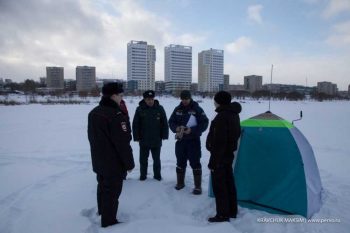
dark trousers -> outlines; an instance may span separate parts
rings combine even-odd
[[[176,143],[175,148],[175,152],[177,160],[177,167],[181,168],[182,169],[186,169],[187,163],[188,159],[189,160],[191,168],[194,169],[201,169],[201,165],[200,161],[201,155],[201,143],[199,137],[198,139],[178,140]]]
[[[118,199],[121,193],[123,184],[123,177],[111,178],[102,177],[101,175],[97,175],[97,183],[98,181],[97,190],[97,196],[98,212],[101,216],[101,225],[108,225],[115,222],[119,203]]]
[[[233,171],[232,166],[226,164],[226,166],[218,168],[211,172],[212,178],[212,184],[216,202],[216,207],[217,215],[225,217],[236,216],[237,214],[237,197],[235,184],[233,175]]]
[[[161,178],[161,164],[160,157],[161,147],[154,147],[152,148],[148,147],[140,146],[140,176],[143,177],[147,177],[148,162],[149,152],[151,151],[152,156],[153,160],[153,168],[154,178]]]

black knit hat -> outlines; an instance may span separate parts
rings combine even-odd
[[[143,93],[143,98],[154,98],[155,96],[155,92],[152,90],[148,90]]]
[[[106,83],[102,88],[102,92],[103,96],[112,96],[114,94],[119,94],[124,92],[123,87],[121,83],[113,82],[109,83]]]
[[[231,94],[225,91],[220,91],[216,93],[214,99],[217,104],[222,105],[229,105],[231,102]]]
[[[191,99],[191,95],[190,91],[186,90],[183,90],[180,95],[180,97],[182,100],[185,99]]]

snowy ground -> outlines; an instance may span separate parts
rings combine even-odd
[[[132,143],[136,167],[125,182],[121,197],[118,219],[125,223],[105,229],[99,227],[99,219],[96,215],[96,185],[95,176],[91,169],[91,163],[86,131],[88,113],[96,104],[76,105],[38,105],[0,106],[0,233],[49,233],[108,232],[151,233],[223,232],[350,232],[350,178],[348,174],[350,161],[350,145],[349,141],[350,123],[350,102],[284,102],[274,101],[271,108],[272,112],[288,120],[298,119],[300,109],[304,114],[304,119],[295,124],[304,133],[313,147],[318,164],[323,185],[323,205],[319,213],[312,217],[317,221],[339,221],[335,223],[260,223],[258,219],[285,217],[255,210],[240,208],[238,218],[229,223],[207,224],[207,218],[215,213],[215,201],[207,196],[209,172],[206,168],[209,155],[203,146],[203,195],[195,196],[191,194],[193,182],[190,172],[186,175],[186,189],[179,191],[174,190],[175,174],[174,136],[170,133],[170,139],[164,142],[161,155],[163,181],[159,182],[152,179],[152,159],[149,160],[149,178],[144,182],[139,181],[138,144]],[[267,101],[247,101],[242,103],[243,109],[241,116],[242,120],[266,111],[268,107]],[[165,108],[169,118],[173,108],[179,103],[177,99],[164,97],[159,100]],[[211,120],[215,114],[212,99],[203,99],[201,105]],[[128,97],[126,101],[132,118],[139,99]],[[291,216],[293,221],[300,221],[301,216]],[[204,144],[207,132],[201,137]]]

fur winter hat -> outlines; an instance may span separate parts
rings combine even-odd
[[[103,96],[112,96],[114,94],[119,94],[124,92],[123,87],[121,83],[113,82],[109,83],[106,83],[102,88],[102,92]]]
[[[152,90],[148,90],[143,93],[143,98],[155,98],[155,92]]]
[[[214,99],[217,104],[222,105],[229,105],[231,102],[231,94],[225,91],[220,91],[216,93]]]
[[[191,99],[191,95],[190,91],[186,90],[183,90],[180,95],[180,97],[182,100],[185,99]]]

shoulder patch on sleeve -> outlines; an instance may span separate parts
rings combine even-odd
[[[124,132],[127,132],[127,126],[126,122],[121,122],[121,127]]]

